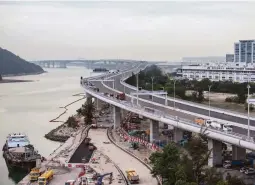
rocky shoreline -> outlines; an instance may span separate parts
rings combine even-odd
[[[61,121],[57,120],[63,115],[66,114],[68,110],[68,106],[69,106],[75,103],[84,99],[85,99],[84,94],[80,93],[81,94],[76,94],[72,96],[84,96],[68,104],[63,107],[59,107],[64,109],[65,110],[61,113],[55,118],[49,121],[50,122],[59,122],[63,123],[56,128],[50,131],[49,133],[45,134],[45,138],[50,140],[53,141],[60,142],[64,142],[70,138],[75,133],[79,130],[82,125],[84,125],[84,122],[83,118],[76,115],[74,115],[75,118],[79,124],[80,125],[76,128],[68,127],[66,123],[66,122]]]

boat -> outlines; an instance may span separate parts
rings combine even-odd
[[[105,72],[110,71],[105,68],[96,68],[92,70],[94,71],[92,72]]]
[[[41,162],[42,158],[40,154],[39,154],[37,150],[35,150],[34,146],[30,144],[30,142],[28,138],[25,134],[15,133],[13,134],[9,134],[4,145],[2,150],[3,152],[3,156],[6,162],[8,168],[13,169],[19,169],[27,171],[29,171]]]

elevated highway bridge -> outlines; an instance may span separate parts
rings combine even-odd
[[[153,95],[153,100],[147,95],[132,96],[130,94],[138,91],[137,88],[126,84],[124,80],[133,73],[137,73],[149,64],[144,62],[129,70],[123,71],[115,75],[109,75],[109,74],[98,77],[94,77],[97,81],[93,82],[93,79],[89,79],[99,90],[99,92],[94,90],[94,88],[83,83],[83,87],[88,97],[93,97],[98,101],[103,101],[112,105],[114,112],[114,128],[120,126],[120,113],[122,109],[133,112],[153,120],[150,124],[151,132],[150,138],[155,138],[158,134],[158,130],[157,130],[159,122],[162,122],[174,126],[174,139],[176,142],[182,139],[184,130],[199,134],[204,128],[208,139],[208,148],[212,150],[211,157],[208,162],[209,166],[213,166],[222,164],[222,142],[224,142],[232,145],[232,154],[234,160],[245,159],[246,155],[246,149],[251,150],[255,150],[255,143],[253,137],[255,134],[255,122],[252,117],[249,128],[251,137],[247,137],[247,117],[240,114],[217,109],[211,109],[211,118],[223,123],[229,122],[235,126],[232,132],[226,132],[222,130],[202,127],[194,123],[195,118],[199,116],[202,117],[207,118],[209,107],[199,105],[181,100],[174,100],[170,98],[165,99],[165,97],[158,95]],[[115,93],[125,92],[127,97],[125,101],[119,100],[113,97],[104,95],[105,92],[111,93]],[[98,81],[97,79],[114,79],[114,87],[111,82]],[[174,101],[175,101],[175,106],[179,109],[173,109]],[[147,91],[142,90],[138,92],[145,92]]]

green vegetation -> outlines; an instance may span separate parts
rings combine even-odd
[[[169,96],[174,96],[174,91],[176,98],[182,99],[201,103],[201,102],[205,101],[204,92],[209,90],[209,86],[211,92],[222,93],[228,93],[236,95],[232,97],[227,97],[225,101],[234,103],[245,104],[247,97],[248,90],[247,87],[247,83],[237,83],[230,81],[223,81],[213,82],[208,79],[204,79],[200,81],[194,80],[182,79],[178,80],[174,79],[171,74],[163,74],[157,66],[153,65],[148,67],[143,71],[139,72],[139,87],[148,90],[152,90],[152,86],[154,90],[162,90],[163,88],[167,91]],[[126,80],[127,83],[131,85],[136,86],[136,76],[134,75]],[[255,93],[255,84],[250,82],[250,94]],[[186,95],[188,90],[193,91],[191,95]],[[249,107],[252,111],[253,106]],[[247,109],[247,105],[245,105],[246,111]],[[153,84],[151,83],[153,78]]]
[[[208,151],[207,141],[205,136],[203,133],[198,136],[193,136],[190,141],[187,147],[187,154],[183,154],[180,150],[175,143],[171,143],[165,146],[162,152],[158,152],[152,153],[149,159],[152,166],[152,170],[151,172],[153,176],[160,176],[162,179],[164,185],[198,185],[202,184],[211,185],[241,185],[244,183],[239,178],[229,176],[224,180],[222,176],[215,168],[211,168],[207,167],[208,160],[210,155],[211,151]]]
[[[66,123],[68,127],[70,127],[74,128],[78,127],[78,122],[75,118],[74,116],[70,116],[65,123]]]
[[[27,74],[40,73],[44,72],[42,68],[39,66],[28,62],[16,55],[7,50],[3,49],[0,46],[0,74],[4,75],[13,74],[11,75],[22,74]]]
[[[92,119],[94,118],[94,114],[96,109],[95,110],[95,106],[91,99],[92,98],[87,98],[87,101],[83,104],[81,108],[77,110],[77,114],[81,116],[84,116],[84,122],[87,124],[92,124]]]

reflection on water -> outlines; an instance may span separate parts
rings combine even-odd
[[[59,108],[81,98],[78,96],[71,96],[75,94],[84,93],[80,86],[80,76],[87,77],[91,74],[89,69],[72,67],[67,69],[45,69],[49,72],[40,75],[36,75],[17,77],[12,78],[27,80],[33,80],[33,82],[12,83],[0,84],[0,148],[4,145],[6,137],[9,133],[18,132],[24,133],[28,135],[30,141],[42,156],[48,156],[53,150],[59,146],[59,143],[50,141],[45,139],[44,135],[54,128],[60,125],[60,123],[51,123],[48,121],[58,116],[63,110]],[[15,185],[18,181],[24,177],[25,173],[14,170],[9,172],[4,159],[0,156],[0,168],[1,172],[0,185]],[[74,114],[83,102],[81,101],[75,103],[68,107],[68,112],[59,119],[61,120],[66,120],[70,115]]]

